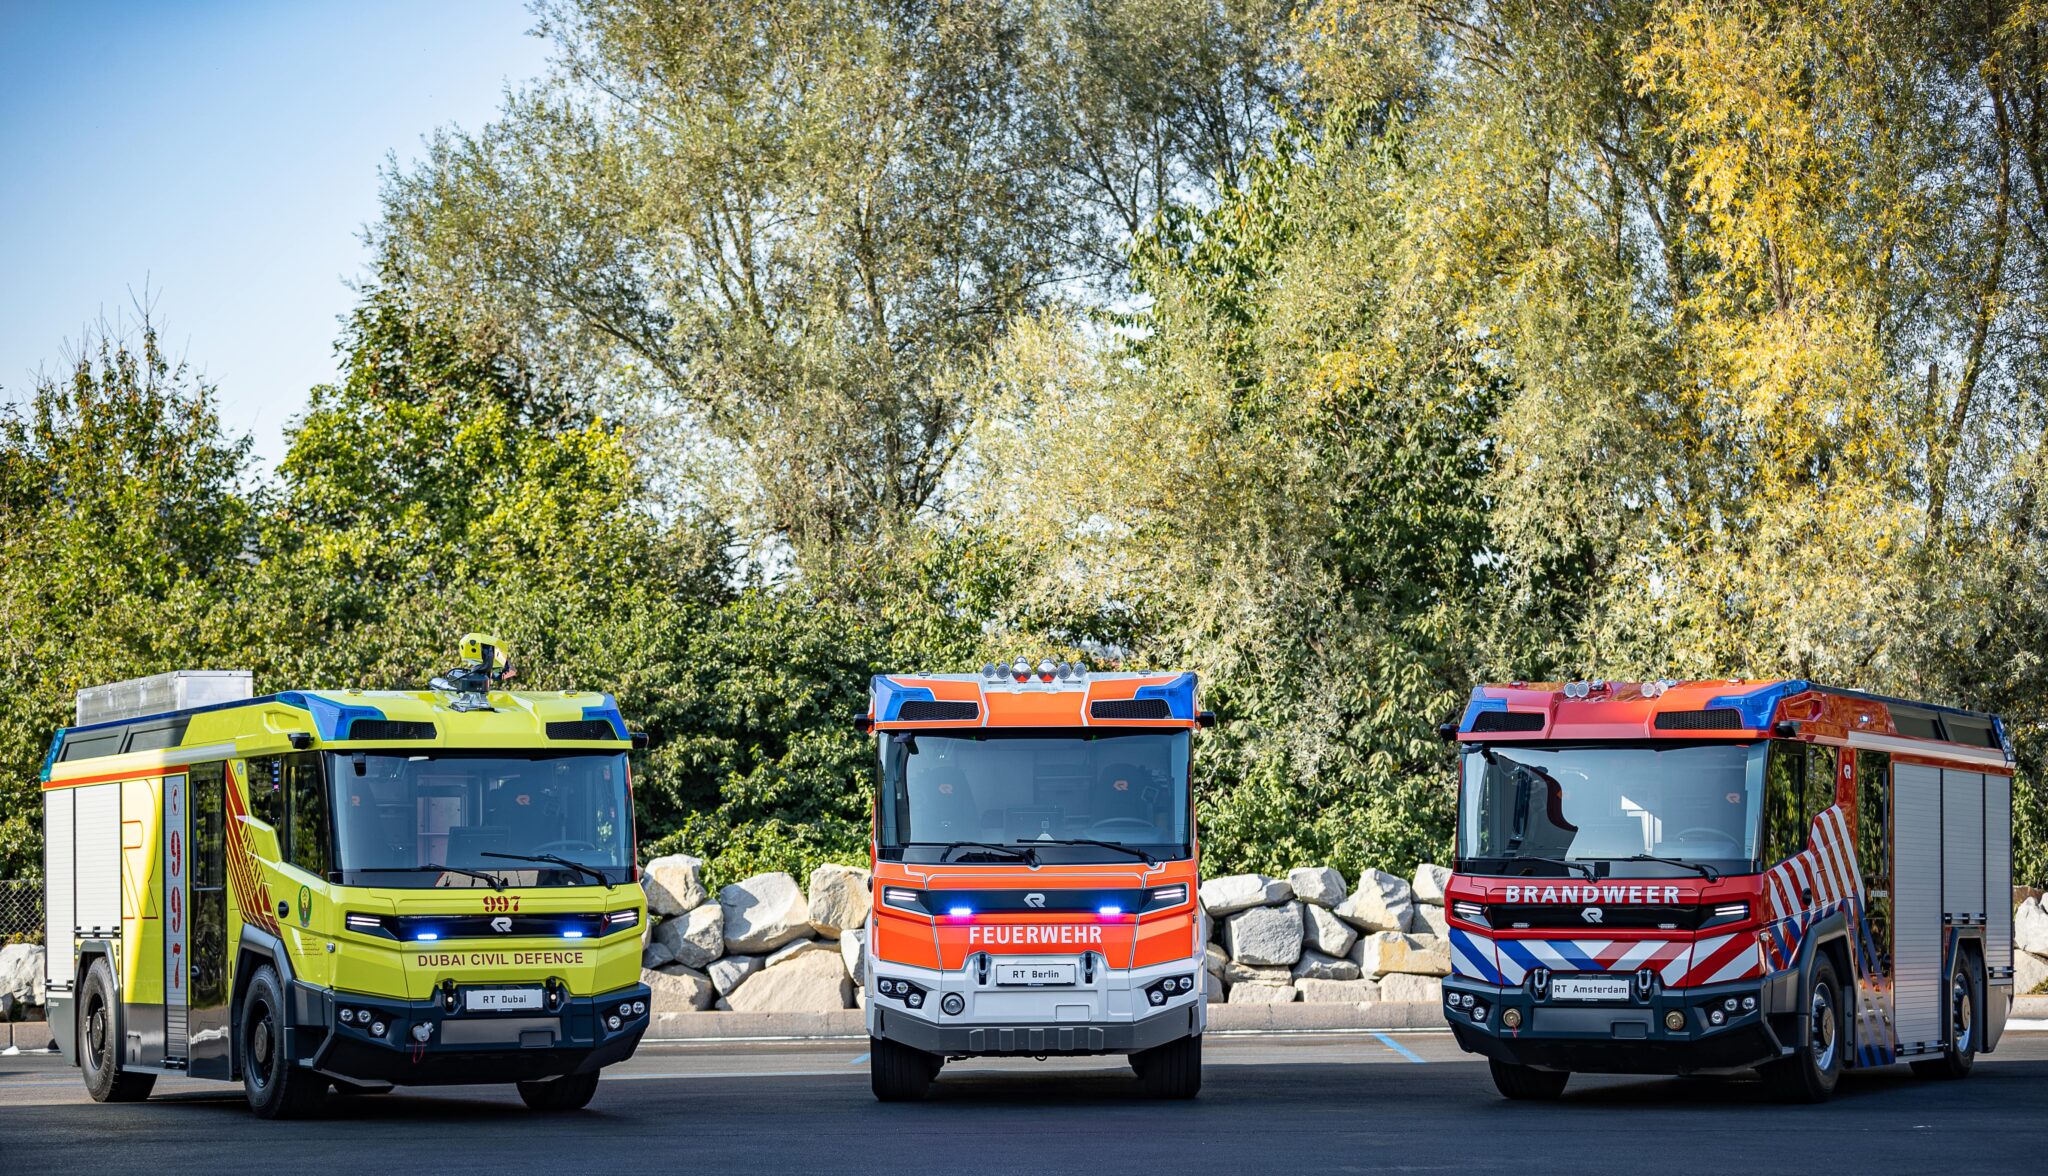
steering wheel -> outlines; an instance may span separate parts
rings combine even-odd
[[[1135,831],[1156,832],[1156,826],[1153,822],[1140,818],[1119,817],[1104,819],[1093,823],[1088,831],[1092,834],[1106,832]]]
[[[1701,835],[1701,839],[1720,840],[1739,847],[1741,843],[1740,839],[1724,830],[1708,827],[1694,827],[1681,830],[1675,835],[1675,840],[1681,841],[1696,840],[1695,835]]]
[[[595,850],[599,848],[593,843],[568,839],[549,842],[533,847],[533,853],[551,852],[559,850]]]

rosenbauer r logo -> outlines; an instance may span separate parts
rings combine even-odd
[[[509,933],[512,929],[512,920],[507,916],[497,916],[492,919],[491,924],[493,930],[500,933]]]
[[[1031,892],[1024,897],[1025,906],[1035,909],[1042,909],[1045,905],[1046,899],[1044,894],[1037,892]]]
[[[1586,923],[1597,925],[1603,923],[1604,909],[1597,907],[1582,908],[1581,917]]]

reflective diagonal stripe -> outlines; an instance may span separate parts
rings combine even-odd
[[[1500,984],[1504,982],[1499,970],[1493,963],[1494,951],[1491,939],[1453,928],[1451,934],[1453,969],[1455,974],[1493,984]]]

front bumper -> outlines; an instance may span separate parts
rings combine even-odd
[[[925,1052],[949,1056],[1028,1056],[1132,1054],[1202,1033],[1206,1027],[1206,988],[1202,956],[1138,969],[1079,968],[1080,983],[1045,987],[1007,988],[989,982],[973,961],[958,971],[926,970],[869,959],[867,1026],[872,1037],[899,1042]],[[882,994],[876,982],[882,978],[909,980],[924,990],[918,1006]],[[1152,1002],[1150,990],[1169,979],[1191,979],[1191,989]],[[945,1001],[958,996],[960,1011],[948,1014]],[[1016,962],[1026,957],[993,957],[990,964]],[[1031,957],[1042,963],[1059,957]]]
[[[1527,986],[1501,988],[1454,976],[1443,981],[1445,1017],[1462,1049],[1502,1062],[1573,1072],[1679,1075],[1742,1071],[1783,1056],[1788,1050],[1777,1029],[1771,984],[1755,980],[1683,989],[1655,988],[1648,996],[1615,1003],[1539,1000]],[[1510,1008],[1520,1012],[1520,1028],[1507,1029],[1503,1016]],[[1668,1029],[1665,1018],[1676,1011],[1683,1027]],[[1475,1009],[1462,1008],[1462,996],[1473,997]],[[1722,1013],[1722,1024],[1711,1022],[1714,1012]]]
[[[621,1004],[651,1005],[651,991],[637,984],[597,996],[565,997],[555,1010],[481,1013],[446,1010],[440,999],[409,1001],[300,987],[296,1039],[303,1047],[301,1063],[330,1076],[364,1084],[433,1085],[530,1081],[590,1072],[630,1057],[649,1025],[648,1012],[620,1016]],[[387,1031],[380,1036],[358,1023],[343,1023],[338,1014],[343,1009],[373,1012],[372,1026],[381,1022]],[[427,1027],[423,1042],[414,1033],[419,1026]],[[609,1025],[618,1016],[619,1028]]]

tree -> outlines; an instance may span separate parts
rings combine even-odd
[[[162,354],[153,324],[146,318],[130,333],[104,323],[81,340],[65,374],[39,380],[25,403],[0,410],[0,691],[8,700],[0,726],[0,876],[38,876],[42,866],[38,772],[55,730],[73,721],[73,694],[85,685],[191,665],[228,641],[221,605],[248,576],[242,556],[250,540],[258,501],[244,491],[250,440],[222,434],[213,388]]]

